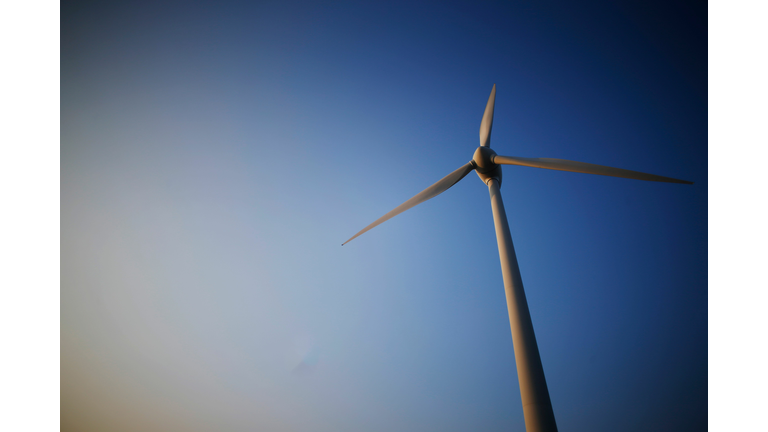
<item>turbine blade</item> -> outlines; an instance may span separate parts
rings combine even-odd
[[[389,212],[366,227],[342,244],[343,245],[380,224],[405,211],[440,194],[448,189],[458,182],[474,169],[474,163],[470,162],[451,173],[421,192]]]
[[[581,162],[560,159],[546,158],[527,158],[503,156],[496,156],[492,157],[492,161],[497,164],[516,165],[548,169],[592,174],[642,180],[651,181],[676,183],[689,184],[693,184],[693,182],[628,170]]]
[[[480,146],[486,147],[490,147],[490,138],[493,120],[494,106],[495,106],[496,86],[494,84],[485,109],[480,128]]]

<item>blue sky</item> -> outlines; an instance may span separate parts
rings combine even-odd
[[[474,173],[443,194],[375,228],[342,248],[340,244],[369,223],[471,159],[485,103],[494,82],[498,89],[491,147],[501,155],[572,159],[690,180],[694,186],[655,183],[520,167],[505,167],[502,190],[558,426],[571,431],[702,430],[707,423],[707,4],[689,3],[448,2],[328,3],[291,2],[82,4],[61,4],[61,418],[63,430],[260,430],[290,431],[415,430],[524,430],[524,425],[488,192]]]

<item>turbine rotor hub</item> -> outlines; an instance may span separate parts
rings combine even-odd
[[[501,180],[502,176],[501,171],[501,167],[492,160],[496,153],[495,151],[488,147],[480,146],[476,150],[473,156],[473,162],[476,171],[481,180],[487,184],[490,179],[495,178],[501,185]]]

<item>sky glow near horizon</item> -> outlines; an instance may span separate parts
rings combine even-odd
[[[577,6],[552,2],[532,4],[396,3],[379,4],[284,2],[131,4],[105,6],[87,3],[62,4],[61,125],[61,418],[63,431],[139,430],[392,431],[525,430],[487,187],[473,173],[443,194],[388,221],[340,248],[341,243],[388,211],[470,160],[477,145],[480,122],[492,84],[498,85],[491,147],[501,155],[571,159],[695,181],[692,187],[521,167],[505,167],[502,192],[558,425],[562,431],[693,431],[707,428],[707,134],[706,5],[594,2]]]

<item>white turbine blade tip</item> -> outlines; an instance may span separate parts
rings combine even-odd
[[[480,145],[486,147],[490,146],[490,138],[493,120],[496,90],[496,86],[494,83],[485,109],[480,128]]]

